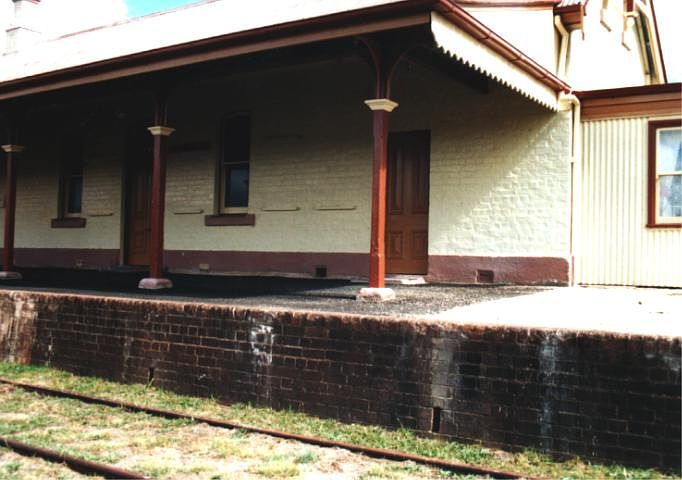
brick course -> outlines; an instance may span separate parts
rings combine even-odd
[[[187,394],[213,396],[229,401],[242,401],[280,409],[289,408],[345,421],[407,427],[426,433],[508,449],[534,448],[557,455],[580,455],[594,460],[671,469],[680,468],[680,339],[453,325],[444,323],[346,315],[292,312],[224,306],[26,292],[1,292],[0,319],[18,334],[0,337],[0,353],[6,358],[11,339],[31,335],[33,342],[22,342],[23,359],[87,375],[95,375],[127,382],[148,383],[153,368],[153,384]]]

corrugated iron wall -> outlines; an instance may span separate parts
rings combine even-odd
[[[587,284],[682,287],[682,229],[674,228],[652,229],[646,227],[647,187],[647,118],[625,118],[583,122],[582,126],[583,144],[581,173],[578,187],[580,194],[576,207],[578,212],[575,256],[576,282]]]

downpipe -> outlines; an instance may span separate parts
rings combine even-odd
[[[561,92],[558,98],[559,109],[563,111],[572,108],[572,126],[571,145],[570,168],[570,191],[569,250],[571,262],[570,286],[576,286],[576,278],[575,259],[578,254],[577,247],[579,236],[580,208],[580,180],[582,157],[581,120],[581,103],[577,96],[573,94],[568,94]]]

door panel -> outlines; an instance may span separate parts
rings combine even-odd
[[[396,156],[393,160],[389,159],[389,162],[393,161],[393,174],[388,176],[387,183],[388,203],[388,214],[399,215],[403,213],[404,197],[404,175],[403,160],[402,156]],[[389,167],[389,172],[391,171],[391,167]]]
[[[129,143],[126,182],[126,218],[125,222],[126,264],[130,265],[145,266],[149,265],[150,259],[149,247],[151,228],[151,164],[152,156],[150,139],[142,136],[134,136]]]
[[[386,272],[397,274],[426,274],[428,266],[428,218],[430,135],[428,131],[392,133],[389,137],[389,148],[387,190],[387,219]]]
[[[399,258],[403,256],[403,241],[402,232],[389,232],[389,237],[388,235],[389,242],[388,246],[386,250],[388,258]]]

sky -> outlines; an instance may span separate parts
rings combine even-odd
[[[80,30],[99,25],[108,24],[127,18],[132,18],[177,7],[183,5],[193,3],[198,0],[42,0],[41,8],[50,12],[44,17],[50,20],[43,28],[43,32],[57,35]],[[682,29],[680,25],[682,21],[682,0],[655,0],[655,5],[669,82],[682,81]],[[5,14],[2,9],[11,7],[11,3],[7,0],[0,0],[0,27],[2,27],[2,16],[9,17],[9,13]]]
[[[134,17],[169,9],[186,4],[192,3],[197,0],[125,0],[128,10],[128,14],[130,17]]]

